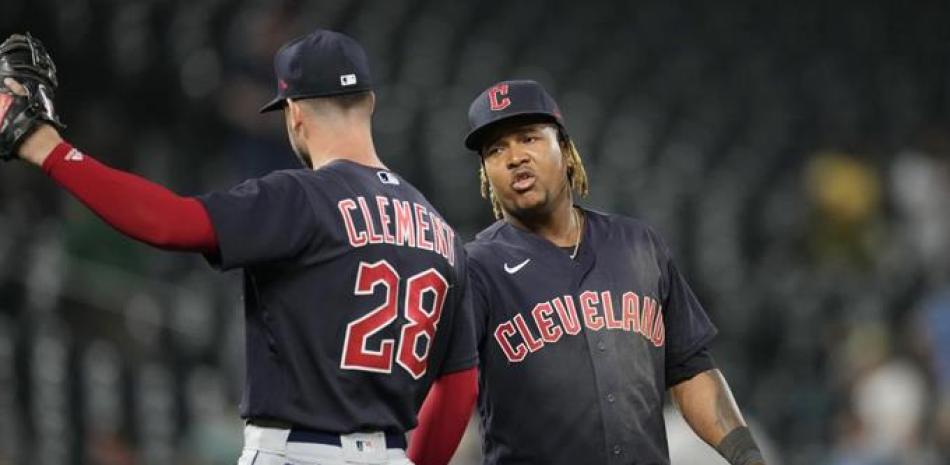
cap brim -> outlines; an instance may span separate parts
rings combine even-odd
[[[497,126],[501,123],[510,121],[513,119],[524,119],[526,123],[535,122],[550,122],[555,123],[563,128],[562,122],[553,115],[546,113],[532,112],[513,113],[486,124],[471,131],[464,139],[464,143],[467,148],[480,154],[482,146],[482,140],[486,133]]]
[[[278,96],[261,108],[258,112],[262,114],[283,108],[285,104],[285,97]]]
[[[304,93],[293,95],[278,96],[261,108],[258,112],[264,113],[284,108],[287,99],[304,99],[324,97],[331,97],[357,93],[373,91],[373,87],[368,83],[360,86],[324,92],[312,93]]]

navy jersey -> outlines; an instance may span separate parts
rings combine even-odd
[[[339,160],[315,170],[285,170],[245,182],[228,191],[200,197],[212,220],[219,244],[219,255],[208,260],[221,269],[243,268],[246,330],[246,382],[241,408],[243,418],[280,420],[302,427],[338,433],[371,430],[402,433],[414,427],[417,412],[433,380],[441,374],[474,367],[477,358],[470,311],[463,311],[466,277],[464,251],[458,237],[426,199],[405,180],[388,171]]]
[[[668,250],[648,227],[630,218],[585,210],[586,218],[581,245],[574,260],[560,248],[541,237],[500,220],[482,232],[467,247],[480,370],[479,408],[483,425],[485,464],[625,464],[652,465],[669,463],[662,411],[669,371],[702,350],[717,332],[671,259]]]

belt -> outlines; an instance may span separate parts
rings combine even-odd
[[[288,442],[298,442],[322,444],[342,447],[342,442],[339,434],[301,428],[293,427],[288,438]],[[404,435],[397,434],[385,433],[386,443],[387,449],[406,449],[407,445]]]
[[[286,429],[290,430],[287,442],[295,442],[312,443],[342,447],[341,434],[299,427],[282,421],[263,419],[251,419],[246,422],[259,427]],[[385,438],[388,449],[407,449],[407,444],[404,434],[386,433]]]

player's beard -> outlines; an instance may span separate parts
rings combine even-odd
[[[570,204],[573,202],[569,183],[565,175],[564,183],[553,189],[546,188],[543,183],[539,183],[541,188],[533,194],[540,196],[532,202],[526,202],[516,194],[509,199],[502,199],[502,209],[505,215],[516,217],[522,224],[535,224],[546,223],[563,200]]]

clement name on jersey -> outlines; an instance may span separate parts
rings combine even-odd
[[[433,252],[446,258],[452,266],[456,261],[454,243],[455,233],[435,211],[431,210],[425,205],[393,197],[378,195],[368,200],[365,196],[348,197],[339,201],[337,205],[351,246],[355,248],[373,244],[389,244],[416,248]],[[390,175],[385,178],[392,182],[398,182]]]

